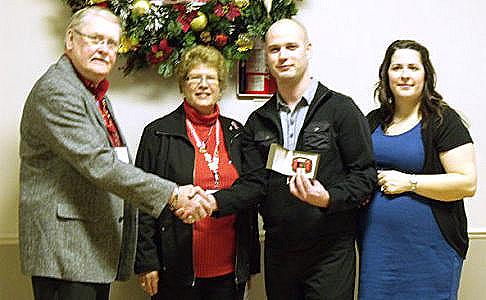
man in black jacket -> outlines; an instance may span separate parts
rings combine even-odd
[[[278,93],[260,108],[251,114],[245,126],[241,141],[244,149],[243,175],[230,189],[218,192],[212,200],[218,215],[225,215],[258,202],[266,231],[265,242],[265,284],[268,299],[353,299],[355,272],[355,250],[354,245],[357,207],[371,193],[375,183],[376,174],[373,161],[369,129],[366,120],[352,99],[329,89],[311,77],[308,66],[311,48],[305,28],[295,20],[283,19],[273,24],[266,34],[265,47],[267,64],[278,85]],[[320,153],[320,159],[316,179],[311,180],[299,175],[288,180],[287,176],[264,168],[271,143],[277,143],[288,149]]]

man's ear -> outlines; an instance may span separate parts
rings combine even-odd
[[[65,46],[66,50],[72,50],[72,49],[74,46],[74,33],[72,29],[70,29],[66,32],[65,39]]]
[[[305,46],[306,55],[307,59],[310,59],[312,56],[312,46],[311,42],[308,41]]]

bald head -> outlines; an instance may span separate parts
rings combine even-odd
[[[291,19],[281,19],[270,26],[265,36],[265,49],[267,65],[271,73],[277,81],[279,91],[284,85],[280,84],[286,82],[285,86],[294,85],[307,82],[309,76],[308,65],[310,57],[311,47],[306,30],[303,25],[296,21]]]
[[[296,33],[296,36],[299,36],[304,42],[308,42],[308,36],[306,28],[299,22],[293,19],[281,19],[272,24],[267,31],[265,35],[265,42],[267,43],[268,39],[272,37],[276,33],[287,32],[291,32]]]

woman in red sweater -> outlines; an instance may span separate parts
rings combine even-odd
[[[247,281],[250,275],[259,271],[259,247],[256,208],[240,213],[219,218],[207,217],[192,224],[186,224],[179,220],[170,209],[166,208],[159,218],[155,219],[141,212],[135,271],[142,287],[154,299],[242,299]],[[137,155],[136,165],[147,171],[182,184],[193,184],[201,187],[209,193],[221,189],[228,188],[237,179],[241,153],[236,139],[241,129],[241,124],[234,120],[221,116],[217,103],[226,84],[227,72],[223,56],[214,47],[196,46],[184,54],[177,70],[177,77],[180,89],[184,97],[182,105],[170,114],[154,121],[145,128]]]

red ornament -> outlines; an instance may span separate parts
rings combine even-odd
[[[104,1],[104,2],[97,3],[96,6],[102,7],[104,8],[108,8],[108,1]]]
[[[167,39],[162,39],[158,45],[152,45],[151,49],[151,53],[148,54],[147,57],[151,64],[157,64],[167,59],[171,54],[173,50],[174,49],[169,46],[169,43]]]
[[[228,40],[228,36],[224,34],[217,34],[215,37],[214,42],[215,40],[215,45],[220,48],[225,46],[226,45]]]

